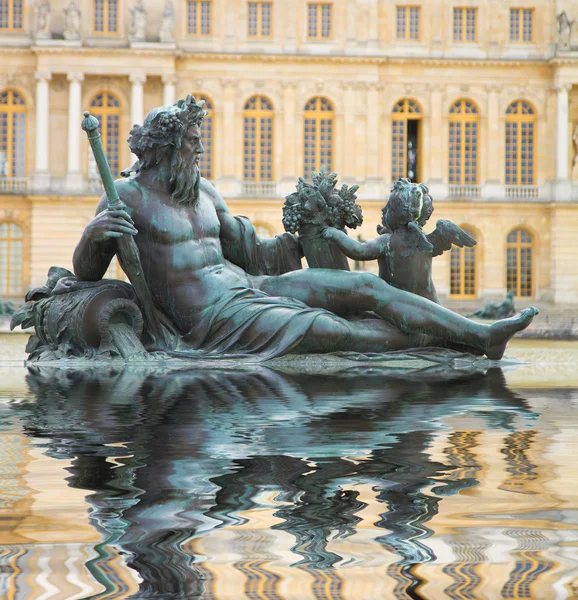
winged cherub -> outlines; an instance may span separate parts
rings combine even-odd
[[[382,224],[377,227],[379,237],[364,243],[351,239],[346,233],[334,228],[327,228],[323,234],[325,238],[333,241],[345,255],[356,260],[378,260],[379,276],[390,285],[414,293],[441,305],[432,278],[432,258],[450,249],[453,244],[459,247],[473,247],[477,242],[458,226],[448,220],[438,220],[434,231],[427,236],[422,228],[433,213],[433,202],[428,189],[423,183],[415,184],[404,178],[395,182],[387,203],[382,210]]]

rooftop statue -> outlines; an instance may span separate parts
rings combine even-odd
[[[52,37],[51,28],[51,9],[49,0],[38,0],[34,7],[35,17],[35,39],[49,39]]]
[[[138,158],[134,176],[104,184],[111,198],[103,196],[73,255],[75,277],[54,270],[46,287],[29,293],[30,302],[16,312],[11,325],[35,326],[37,335],[29,348],[33,358],[57,358],[61,356],[85,356],[105,352],[127,355],[124,343],[131,332],[142,333],[142,351],[163,350],[183,356],[256,356],[266,360],[289,353],[323,353],[341,351],[378,352],[430,346],[464,350],[500,360],[511,336],[528,326],[538,311],[532,307],[513,317],[490,324],[476,323],[422,297],[394,287],[373,274],[325,268],[301,269],[302,248],[298,237],[289,231],[270,240],[260,240],[248,218],[233,216],[218,191],[200,175],[199,160],[204,151],[200,135],[205,110],[191,95],[171,106],[154,108],[130,133],[129,148]],[[127,272],[132,285],[102,279],[116,253],[130,267]],[[321,202],[319,189],[299,182],[310,207]],[[98,135],[87,116],[85,127],[94,148]],[[68,298],[77,308],[67,311],[62,298]],[[131,249],[132,239],[138,251],[137,261]],[[107,173],[97,154],[101,174]],[[115,324],[124,323],[122,332]]]
[[[161,23],[159,30],[159,41],[162,43],[174,43],[175,14],[173,2],[172,0],[167,0],[163,13]]]
[[[146,37],[147,15],[146,10],[141,0],[137,0],[136,5],[130,9],[131,17],[131,24],[129,36],[131,42],[141,42],[146,41]]]
[[[66,40],[80,40],[81,13],[79,8],[76,3],[76,0],[71,0],[64,9],[65,17],[65,25],[63,35]]]
[[[449,220],[438,220],[435,231],[428,235],[423,232],[422,228],[433,213],[433,202],[428,189],[424,184],[416,184],[407,179],[401,179],[394,183],[388,202],[382,210],[382,224],[376,227],[380,237],[365,243],[351,239],[342,229],[328,228],[323,233],[324,237],[334,242],[345,255],[356,260],[378,260],[380,277],[389,284],[397,288],[408,291],[440,304],[432,278],[432,257],[438,256],[455,245],[459,247],[473,247],[477,242],[459,227]]]

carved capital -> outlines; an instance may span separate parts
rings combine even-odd
[[[146,73],[137,71],[130,74],[129,77],[131,84],[136,85],[143,85],[146,81]]]
[[[162,77],[162,83],[165,85],[176,85],[177,81],[177,77],[175,73],[170,73],[168,74],[163,74]]]
[[[42,71],[38,71],[35,73],[35,77],[36,81],[41,82],[48,82],[50,81],[52,77],[52,73],[50,71],[44,70]]]
[[[221,78],[219,81],[223,88],[237,88],[239,85],[239,80],[235,79],[225,78]]]
[[[81,72],[71,72],[67,73],[67,78],[69,82],[81,83],[84,79],[85,75]]]
[[[503,87],[497,84],[489,84],[484,86],[484,90],[489,94],[495,93],[499,93]]]
[[[556,93],[568,93],[571,89],[572,88],[572,84],[566,83],[560,83],[556,84],[555,89]]]
[[[286,89],[293,90],[297,89],[299,87],[299,83],[294,81],[282,81],[281,84],[282,89]]]

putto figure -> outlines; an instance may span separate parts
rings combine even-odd
[[[433,213],[433,202],[428,189],[424,184],[416,184],[407,179],[401,179],[394,184],[388,201],[382,211],[382,225],[378,226],[379,237],[364,243],[352,239],[343,232],[333,228],[325,229],[324,236],[337,244],[344,254],[355,260],[378,260],[379,276],[392,286],[421,296],[439,304],[439,299],[432,278],[432,258],[450,249],[453,244],[459,247],[473,247],[477,242],[458,226],[448,220],[438,220],[435,230],[427,236],[422,229]]]
[[[223,198],[199,173],[199,158],[204,152],[201,140],[201,125],[205,112],[202,103],[189,96],[172,106],[153,109],[146,117],[142,126],[133,127],[128,144],[138,159],[134,176],[114,182],[126,210],[107,211],[107,197],[101,199],[94,218],[87,226],[74,253],[73,263],[77,279],[89,283],[101,280],[117,250],[116,238],[132,234],[138,247],[144,276],[156,306],[175,336],[177,349],[220,354],[257,354],[264,359],[292,352],[307,353],[345,350],[367,352],[427,346],[458,347],[499,360],[511,336],[529,325],[537,311],[531,307],[515,317],[489,325],[476,323],[416,295],[399,290],[374,275],[327,269],[300,269],[301,252],[296,237],[288,232],[270,240],[259,240],[248,218],[232,216]],[[348,321],[345,316],[363,311],[365,318]]]

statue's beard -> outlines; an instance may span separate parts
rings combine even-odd
[[[198,203],[199,199],[200,177],[200,171],[196,161],[187,161],[183,159],[181,152],[175,150],[171,163],[171,176],[170,183],[175,187],[170,199],[178,205],[185,205],[195,207]]]

